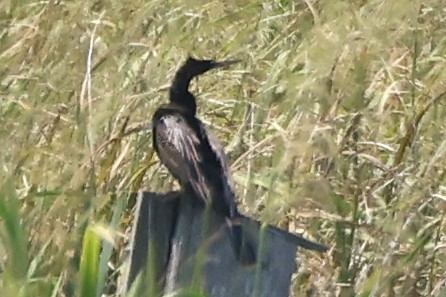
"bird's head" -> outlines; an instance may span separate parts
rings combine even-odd
[[[213,60],[200,60],[189,56],[185,63],[180,67],[175,76],[170,89],[170,100],[175,103],[184,107],[192,113],[195,114],[196,110],[196,104],[195,97],[188,90],[190,82],[193,78],[215,68],[222,68],[240,62],[240,60],[215,61]]]
[[[223,68],[239,62],[241,61],[239,60],[216,61],[212,60],[202,60],[196,59],[190,56],[189,56],[185,63],[181,67],[178,72],[190,79],[191,79],[208,71],[215,68]]]

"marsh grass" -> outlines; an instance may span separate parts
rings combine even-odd
[[[238,58],[245,61],[238,66],[201,77],[194,87],[199,97],[199,113],[204,122],[211,125],[226,147],[231,161],[241,207],[244,212],[261,220],[294,231],[305,231],[305,235],[332,247],[326,255],[300,251],[301,267],[294,279],[292,294],[298,296],[440,296],[445,294],[445,245],[444,230],[446,145],[445,128],[445,88],[446,15],[442,1],[366,1],[144,1],[8,1],[0,3],[0,165],[0,293],[4,296],[115,296],[116,283],[124,257],[125,234],[130,224],[131,192],[139,189],[170,190],[175,184],[154,156],[151,145],[150,118],[155,108],[167,99],[166,89],[175,70],[189,53],[202,58]],[[87,272],[93,273],[98,285],[86,281]],[[99,238],[103,244],[100,259],[96,251]]]

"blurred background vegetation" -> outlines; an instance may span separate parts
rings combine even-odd
[[[446,112],[445,103],[446,5],[440,0],[373,0],[181,1],[133,0],[59,1],[5,0],[0,3],[0,246],[0,296],[117,296],[116,281],[121,272],[133,202],[128,193],[138,190],[167,191],[176,185],[154,155],[151,143],[150,118],[156,107],[167,100],[166,90],[175,71],[189,54],[199,58],[242,58],[243,63],[223,71],[215,71],[201,77],[193,87],[199,98],[199,117],[212,127],[225,146],[231,162],[241,209],[246,214],[326,244],[331,247],[326,255],[300,251],[301,267],[293,278],[292,296],[446,296],[446,247],[444,212],[446,205]]]

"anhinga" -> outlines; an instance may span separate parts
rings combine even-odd
[[[153,131],[153,145],[161,161],[179,182],[184,192],[191,194],[207,205],[211,206],[213,210],[226,218],[230,228],[231,239],[236,258],[244,265],[254,264],[256,260],[255,250],[251,244],[242,241],[242,230],[236,219],[241,218],[236,206],[232,181],[223,148],[217,140],[196,116],[197,105],[194,95],[188,90],[191,80],[197,76],[215,68],[228,66],[239,61],[226,61],[218,62],[211,60],[199,60],[189,57],[185,63],[178,70],[174,78],[169,91],[170,102],[157,109],[152,119]]]

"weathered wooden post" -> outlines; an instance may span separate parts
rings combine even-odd
[[[319,251],[325,251],[326,247],[271,226],[262,228],[259,222],[247,217],[243,219],[244,234],[259,247],[258,264],[252,267],[243,267],[236,260],[230,245],[227,225],[224,218],[201,207],[194,207],[181,198],[178,192],[159,194],[141,191],[138,195],[130,247],[130,257],[128,271],[120,291],[128,291],[139,274],[140,280],[137,296],[160,296],[183,289],[201,290],[207,296],[218,297],[249,296],[288,297],[292,273],[296,270],[297,265],[295,261],[297,248],[302,247]]]

